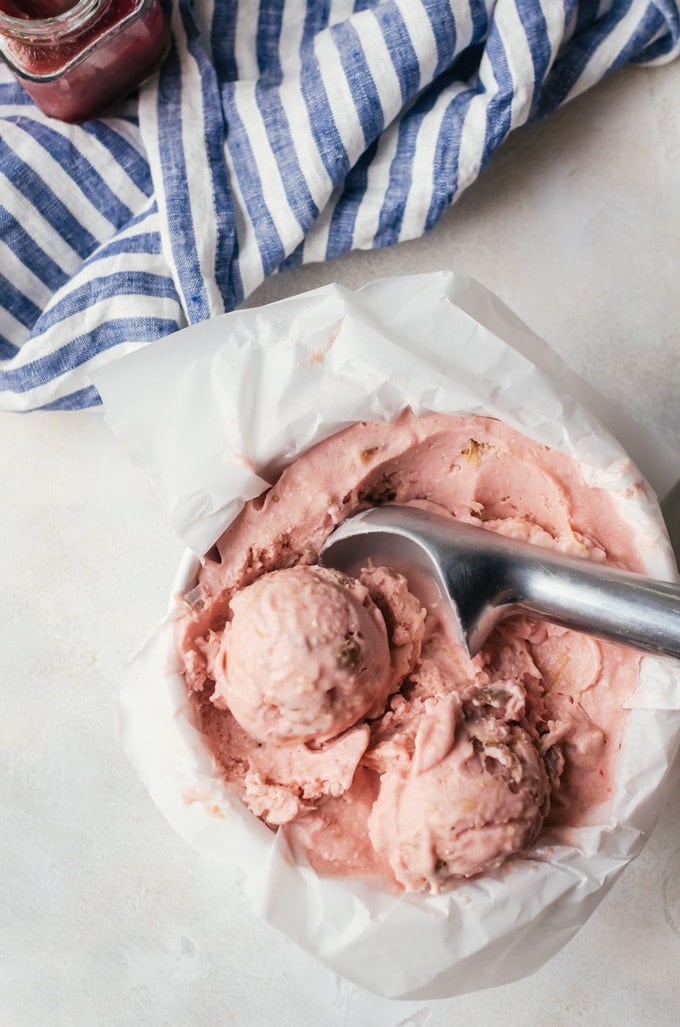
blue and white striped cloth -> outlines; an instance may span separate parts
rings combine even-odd
[[[386,246],[426,232],[485,165],[512,128],[546,114],[625,62],[669,61],[680,49],[680,11],[675,0],[194,0],[175,0],[172,12],[173,46],[159,76],[105,119],[71,127],[41,115],[4,67],[0,68],[0,409],[79,408],[99,401],[87,373],[100,364],[187,325],[234,308],[271,273],[302,262],[330,259],[351,249]]]

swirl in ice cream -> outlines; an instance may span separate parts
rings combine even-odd
[[[287,468],[268,492],[245,506],[205,560],[179,621],[181,664],[201,731],[227,782],[255,816],[284,831],[294,853],[322,874],[375,874],[402,890],[439,892],[459,880],[492,870],[531,846],[545,825],[581,823],[610,796],[627,703],[638,682],[639,658],[633,651],[521,615],[500,624],[473,660],[446,634],[434,611],[423,608],[404,577],[390,568],[367,565],[355,579],[317,566],[318,552],[335,525],[362,508],[388,502],[432,505],[461,520],[589,559],[643,571],[634,533],[613,494],[587,484],[578,462],[535,442],[494,419],[475,415],[417,417],[407,411],[392,423],[357,423],[316,445]]]

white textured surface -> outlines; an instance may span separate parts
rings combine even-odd
[[[272,1024],[282,1027],[444,1027],[464,1020],[475,1025],[644,1025],[676,1027],[680,1005],[680,794],[673,795],[648,845],[578,936],[534,978],[487,992],[434,1003],[380,1001],[336,979],[257,920],[163,821],[120,752],[115,735],[116,693],[122,665],[162,612],[182,547],[172,536],[145,481],[129,464],[95,413],[0,416],[0,474],[1,478],[0,645],[0,1025],[6,1027],[257,1027]],[[680,475],[680,383],[678,293],[680,255],[680,63],[658,69],[627,69],[540,125],[519,131],[434,234],[392,250],[360,254],[271,279],[252,301],[263,302],[335,280],[352,287],[382,275],[449,268],[474,275],[499,294],[578,371],[677,447]]]

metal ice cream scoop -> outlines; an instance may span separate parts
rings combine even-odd
[[[374,565],[384,565],[405,574],[411,589],[429,608],[435,607],[450,631],[475,655],[496,623],[514,612],[526,612],[569,628],[630,645],[639,649],[680,659],[680,586],[556,552],[416,507],[386,505],[365,510],[342,523],[327,540],[320,557],[322,564],[352,573],[370,558]]]

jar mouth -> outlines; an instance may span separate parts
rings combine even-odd
[[[40,40],[51,39],[56,32],[71,32],[79,29],[89,18],[96,9],[101,6],[104,0],[77,0],[73,5],[53,16],[47,17],[16,17],[0,10],[0,34],[8,34],[15,38],[30,40]]]

